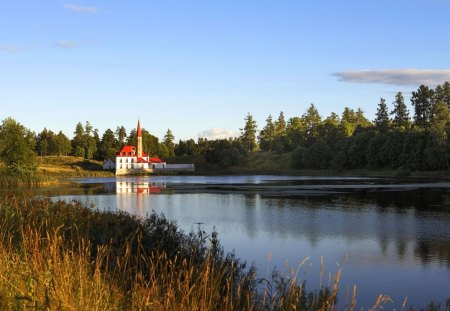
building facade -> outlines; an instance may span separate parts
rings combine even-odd
[[[166,163],[158,157],[151,157],[143,151],[142,144],[142,136],[140,122],[138,119],[137,134],[137,146],[125,145],[121,150],[116,156],[116,175],[139,174],[149,173],[153,173],[155,170],[164,169],[166,168]]]

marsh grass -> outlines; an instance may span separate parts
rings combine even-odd
[[[315,291],[308,291],[298,276],[301,266],[286,275],[274,272],[270,278],[258,278],[254,267],[248,267],[232,253],[225,254],[215,234],[207,235],[201,231],[189,234],[179,231],[175,223],[169,221],[162,216],[153,214],[144,220],[124,214],[101,213],[78,202],[54,202],[47,198],[32,198],[3,195],[0,199],[0,310],[236,310],[355,310],[356,288],[351,293],[348,300],[337,305],[341,268],[333,275],[328,275],[328,283]],[[381,296],[371,310],[379,310],[390,299],[386,296]]]

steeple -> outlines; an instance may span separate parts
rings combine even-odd
[[[137,133],[137,157],[142,157],[142,137],[141,130],[140,121],[138,118]]]
[[[141,130],[140,121],[138,118],[137,133],[137,137],[141,137],[142,135],[141,134]]]

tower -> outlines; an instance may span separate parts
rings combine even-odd
[[[137,157],[140,158],[141,158],[143,153],[142,150],[142,137],[140,124],[140,120],[138,118],[137,133]]]

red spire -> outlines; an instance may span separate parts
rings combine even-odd
[[[141,137],[142,135],[141,134],[141,130],[140,121],[138,118],[137,133],[137,137]]]

